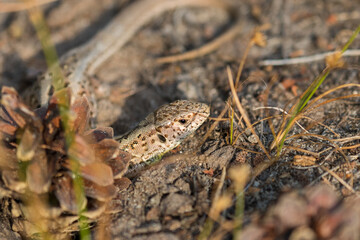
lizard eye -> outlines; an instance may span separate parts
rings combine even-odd
[[[185,119],[181,119],[178,121],[182,124],[184,124],[188,121]]]

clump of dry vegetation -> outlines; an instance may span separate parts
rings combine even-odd
[[[358,99],[360,95],[356,93],[327,99],[332,93],[347,88],[359,89],[360,85],[355,83],[341,85],[325,92],[312,99],[317,90],[331,72],[346,65],[341,56],[360,32],[360,25],[342,50],[326,58],[326,67],[320,75],[314,79],[308,88],[293,104],[289,104],[288,109],[280,109],[265,107],[267,115],[264,119],[252,123],[249,116],[239,99],[237,92],[239,88],[239,79],[244,66],[247,52],[241,61],[235,81],[231,69],[227,68],[228,77],[231,95],[227,100],[227,104],[210,129],[212,131],[221,120],[227,122],[228,126],[227,142],[236,148],[244,150],[238,161],[250,154],[254,155],[251,169],[246,163],[239,167],[237,162],[229,165],[228,174],[224,168],[217,187],[209,214],[199,238],[204,239],[222,239],[230,233],[237,239],[359,239],[359,193],[354,188],[354,174],[359,167],[347,157],[349,151],[357,152],[359,136],[347,137],[342,137],[328,126],[312,118],[313,113],[320,110],[324,105],[345,99]],[[261,217],[256,212],[243,229],[246,191],[260,191],[252,186],[252,182],[267,169],[279,162],[286,164],[284,159],[293,159],[288,163],[296,167],[309,168],[313,167],[318,168],[335,178],[343,187],[342,193],[350,198],[345,201],[341,200],[328,185],[322,184],[286,194]],[[272,133],[271,141],[263,142],[264,136],[258,136],[261,131],[257,128],[263,122],[267,123]],[[326,157],[336,155],[341,159],[342,171],[339,166],[334,168],[339,172],[332,171],[329,167],[333,167],[333,163],[326,163]],[[256,152],[250,145],[248,150],[239,139],[246,138],[248,133],[252,133],[253,143],[257,143]],[[248,49],[258,42],[260,34],[256,30],[248,45]],[[272,84],[270,82],[263,98],[266,106]],[[331,137],[317,133],[321,128],[330,133]],[[231,184],[226,186],[225,180],[227,175],[231,179]],[[281,111],[281,114],[275,114],[268,109]],[[311,148],[305,148],[310,144],[317,147]],[[231,219],[223,217],[231,214]],[[251,162],[243,159],[242,162]],[[273,81],[278,79],[274,76]],[[209,131],[205,138],[210,135]]]
[[[254,218],[252,223],[247,226],[239,236],[239,239],[255,240],[256,239],[355,239],[359,239],[360,217],[360,198],[356,197],[349,198],[345,201],[339,198],[334,190],[329,186],[325,184],[320,184],[316,186],[309,187],[301,191],[295,191],[284,195],[279,199],[275,205],[270,208],[262,218]]]
[[[73,135],[71,143],[66,138],[62,120],[59,111],[59,94],[70,94],[68,89],[56,92],[49,102],[48,107],[41,108],[33,111],[22,101],[16,91],[11,88],[3,87],[2,92],[0,115],[0,169],[1,173],[0,186],[3,209],[7,209],[9,214],[13,221],[13,230],[19,232],[24,236],[31,236],[35,234],[66,233],[78,230],[78,221],[81,216],[89,219],[88,224],[98,218],[109,210],[108,203],[118,190],[114,184],[114,177],[120,177],[124,172],[130,159],[129,154],[118,150],[118,142],[113,139],[113,131],[110,127],[87,130],[89,115],[89,105],[86,98],[82,97],[77,99],[70,107],[70,119],[66,122]]]

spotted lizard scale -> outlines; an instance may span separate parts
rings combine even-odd
[[[132,155],[131,164],[139,164],[164,153],[176,147],[188,136],[194,132],[203,124],[210,114],[210,110],[209,106],[203,103],[185,100],[178,100],[159,108],[150,114],[134,129],[117,139],[120,143],[120,149],[130,153]]]

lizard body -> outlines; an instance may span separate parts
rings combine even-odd
[[[176,147],[188,136],[201,126],[208,117],[210,113],[210,109],[208,105],[202,103],[185,100],[178,100],[159,108],[145,118],[136,128],[116,139],[120,142],[120,149],[130,153],[133,156],[130,163],[137,164],[146,161],[154,157],[162,154]]]
[[[231,12],[228,4],[221,0],[139,0],[132,4],[114,18],[108,26],[107,26],[86,43],[78,47],[73,49],[60,58],[60,62],[67,86],[71,88],[73,93],[73,98],[80,95],[86,95],[92,104],[92,111],[96,111],[96,103],[92,95],[92,89],[89,82],[89,79],[103,63],[126,44],[136,32],[150,20],[156,16],[166,11],[180,7],[219,7]],[[186,137],[197,129],[206,120],[209,115],[209,107],[205,104],[182,100],[180,100],[161,107],[142,121],[136,128],[118,139],[120,143],[120,149],[129,152],[133,157],[131,163],[136,164],[145,161],[170,150],[176,147]],[[40,91],[33,89],[33,93],[41,95],[34,98],[39,100],[39,105],[46,105],[49,97],[52,91],[51,87],[53,81],[50,69],[40,80],[35,88],[40,88]],[[180,120],[185,120],[185,123],[181,123]]]

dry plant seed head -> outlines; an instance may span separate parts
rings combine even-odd
[[[266,47],[266,43],[267,44],[266,38],[264,34],[258,31],[256,32],[255,33],[252,39],[253,43],[260,47]]]
[[[327,67],[332,68],[340,68],[344,66],[345,64],[345,63],[342,57],[342,53],[339,51],[335,53],[330,55],[325,58]]]
[[[250,166],[248,164],[244,164],[244,165],[233,167],[230,169],[229,170],[229,176],[234,182],[235,191],[238,193],[239,192],[243,190],[250,176],[251,170]]]
[[[210,109],[209,106],[203,103],[185,100],[178,100],[169,104],[162,106],[152,113],[147,116],[137,127],[120,138],[120,149],[128,152],[133,155],[132,163],[136,164],[147,160],[170,150],[177,146],[189,135],[201,126],[208,117],[210,113]]]
[[[209,215],[212,219],[217,220],[219,217],[221,212],[228,208],[232,205],[232,198],[230,194],[225,194],[221,196],[220,196],[218,200],[214,202],[211,208]]]

